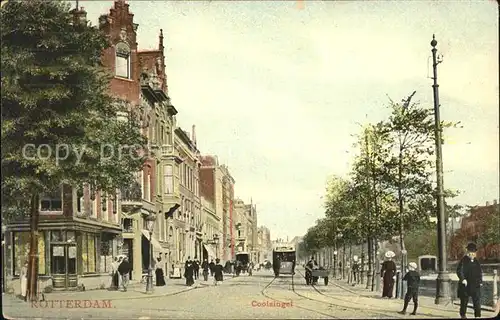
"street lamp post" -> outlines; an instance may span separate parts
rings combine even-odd
[[[445,209],[443,189],[443,171],[442,148],[442,131],[440,115],[439,95],[438,90],[439,86],[437,82],[437,65],[443,61],[437,57],[437,53],[435,35],[431,41],[433,62],[433,86],[432,84],[434,99],[435,140],[436,154],[436,165],[437,187],[437,207],[438,213],[437,217],[438,255],[438,275],[436,281],[436,291],[435,304],[447,303],[450,296],[450,277],[447,268],[446,231]]]
[[[336,275],[337,265],[337,255],[338,253],[336,249],[333,253],[334,257],[334,278],[336,281],[337,277]]]
[[[149,263],[146,288],[146,293],[150,294],[153,293],[153,283],[152,268],[152,264],[151,262],[153,258],[152,236],[155,220],[156,222],[156,217],[151,214],[147,216],[146,221],[146,225],[149,232],[150,249],[149,256]]]
[[[218,257],[218,250],[219,238],[218,234],[214,234],[213,236],[213,240],[215,244],[216,254],[216,260]]]

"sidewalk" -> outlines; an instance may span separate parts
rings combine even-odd
[[[146,283],[133,282],[128,285],[127,292],[103,289],[82,291],[54,291],[50,293],[45,293],[44,296],[46,301],[53,300],[109,300],[123,300],[146,299],[154,297],[170,296],[197,289],[212,286],[213,284],[213,278],[210,277],[206,283],[202,279],[195,280],[195,284],[193,286],[189,287],[185,285],[185,279],[167,279],[165,286],[153,286],[153,293],[147,294],[146,291]],[[224,279],[227,280],[232,280],[231,276]],[[19,299],[18,299],[20,303],[25,303]]]
[[[399,298],[387,299],[381,298],[381,292],[372,291],[366,288],[366,284],[359,284],[355,286],[350,285],[344,280],[335,280],[330,282],[328,287],[322,286],[317,286],[318,290],[327,292],[332,290],[327,288],[331,285],[335,288],[336,287],[367,299],[362,300],[369,306],[380,306],[381,304],[388,305],[396,309],[402,310],[403,300]],[[453,313],[455,317],[458,317],[459,307],[458,309],[459,303],[455,301],[442,305],[436,305],[433,297],[423,296],[419,296],[419,309],[423,312],[437,313],[437,312],[446,314],[448,316]],[[483,317],[492,317],[496,316],[495,311],[490,307],[482,305]],[[469,303],[468,313],[472,312],[472,304]],[[411,301],[408,310],[411,311],[413,305]]]

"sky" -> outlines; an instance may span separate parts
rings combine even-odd
[[[169,94],[178,111],[177,123],[187,131],[195,124],[199,149],[204,154],[215,154],[229,169],[236,181],[235,194],[248,203],[251,198],[257,206],[259,225],[270,227],[272,239],[302,235],[324,215],[323,200],[327,178],[332,175],[347,176],[355,151],[352,146],[361,124],[383,120],[388,116],[388,96],[397,102],[416,91],[413,100],[429,107],[433,105],[431,50],[432,34],[436,35],[438,53],[443,54],[443,62],[437,67],[442,120],[463,122],[464,129],[451,129],[444,133],[448,143],[443,146],[444,186],[463,192],[451,202],[472,205],[483,205],[498,198],[499,186],[498,6],[496,1],[327,1],[303,2],[302,8],[296,1],[225,2],[221,1],[129,1],[135,24],[139,24],[137,41],[140,49],[157,49],[159,29],[163,29]],[[113,6],[113,1],[80,1],[93,24]]]

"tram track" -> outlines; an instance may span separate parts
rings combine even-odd
[[[282,303],[288,303],[291,301],[285,301],[277,299],[271,296],[267,293],[266,294],[266,290],[268,290],[278,277],[274,277],[261,291],[261,295],[271,300]],[[335,319],[339,319],[339,317],[337,317],[331,314],[325,313],[324,312],[298,305],[294,302],[294,307],[311,312]],[[292,290],[295,294],[296,293],[293,286],[293,274],[292,276]]]
[[[330,282],[330,284],[332,284],[337,287],[347,292],[349,292],[363,298],[369,298],[369,296],[365,296],[361,294],[355,292],[346,288],[345,287],[334,282]],[[450,316],[456,316],[456,311],[446,310],[441,309],[428,306],[420,306],[420,308],[422,308],[439,311],[442,312],[450,313]],[[316,286],[313,286],[316,291],[321,294],[327,296],[344,301],[349,301],[344,299],[343,299],[329,295],[327,295],[317,289]],[[438,317],[435,315],[420,312],[417,314],[430,317]]]
[[[396,318],[406,318],[402,315],[395,315],[396,311],[392,310],[385,309],[375,306],[371,304],[367,304],[363,302],[357,302],[352,300],[326,294],[318,289],[315,285],[310,286],[315,290],[315,292],[325,297],[349,303],[354,304],[362,305],[364,307],[349,307],[343,306],[341,307],[357,310],[365,310],[369,307],[373,307],[378,308],[375,310],[381,312],[372,312],[370,313],[378,314],[385,317],[390,316]],[[336,287],[355,295],[359,298],[369,298],[338,284],[334,282],[329,282],[329,284],[332,284]],[[419,312],[418,315],[433,318],[442,318],[442,316],[437,316],[432,314]],[[429,307],[423,307],[426,308],[431,309],[443,312],[443,311],[454,315],[455,313],[445,310]],[[300,271],[297,270],[295,271],[304,276]]]
[[[314,286],[312,286],[316,293],[317,293],[324,297],[330,299],[328,301],[320,300],[305,296],[295,291],[294,283],[292,278],[292,286],[294,293],[301,297],[314,301],[318,302],[346,310],[352,310],[357,311],[361,313],[365,313],[369,311],[370,315],[373,315],[385,318],[395,318],[397,319],[402,318],[406,318],[403,316],[399,316],[396,312],[392,310],[380,309],[373,311],[374,310],[367,310],[366,305],[361,306],[359,307],[349,306],[342,304],[335,303],[330,300],[331,298],[347,302],[351,304],[353,303],[361,305],[361,303],[356,303],[352,301],[348,300],[340,299],[327,295],[320,291]],[[295,270],[296,274],[300,274],[304,278],[305,278],[301,271]]]

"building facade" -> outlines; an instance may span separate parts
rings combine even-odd
[[[213,232],[212,237],[206,236],[207,252],[209,256],[215,254],[223,261],[235,259],[235,235],[233,226],[234,192],[234,188],[235,180],[231,175],[227,166],[220,164],[216,156],[201,156],[202,165],[200,171],[200,188],[205,199],[210,203],[214,204],[216,219],[212,219],[212,226],[208,225],[209,218],[207,221],[207,228],[212,228]],[[211,246],[217,246],[217,252],[210,253],[210,250],[214,251]],[[213,236],[215,232],[219,232],[216,241],[214,241]]]
[[[266,227],[262,226],[258,228],[258,236],[259,258],[259,263],[263,263],[266,260],[272,261],[272,247],[270,230]]]
[[[245,204],[243,200],[237,198],[234,205],[235,217],[234,229],[236,245],[236,252],[248,252],[250,255],[250,259],[254,262],[258,262],[260,258],[259,253],[258,237],[257,218],[257,214],[256,207],[253,203],[249,204]]]
[[[169,229],[173,233],[175,254],[170,257],[169,263],[182,264],[189,256],[193,259],[201,259],[202,253],[202,236],[201,203],[199,185],[199,170],[201,163],[199,160],[199,152],[196,146],[196,141],[194,127],[191,136],[179,127],[174,130],[174,154],[183,161],[175,165],[175,182],[174,193],[180,200],[180,208],[177,210],[169,221]]]

